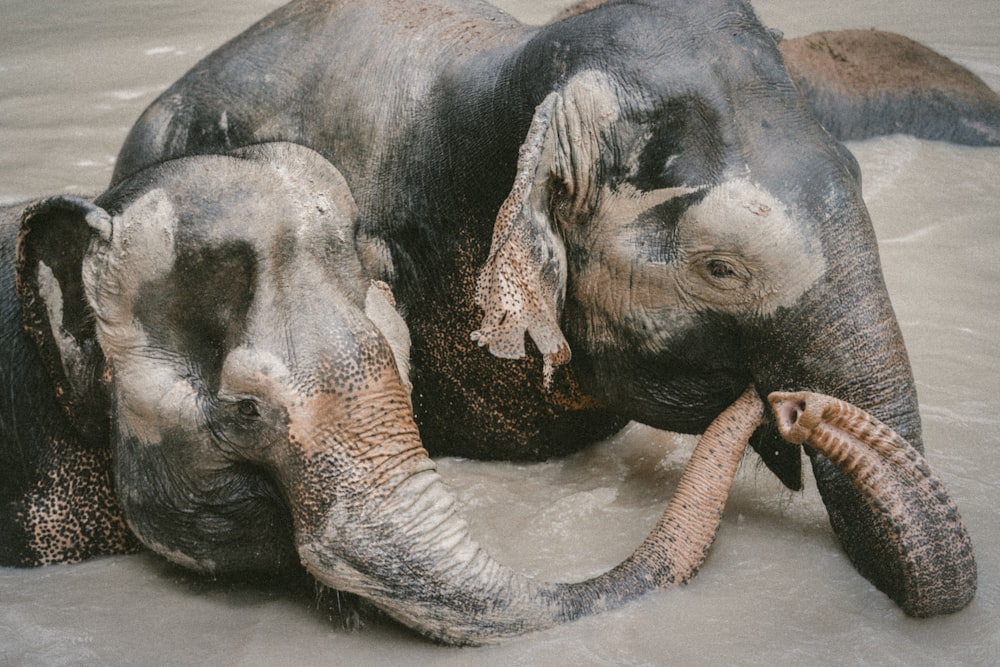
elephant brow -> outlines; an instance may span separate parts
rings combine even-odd
[[[649,261],[659,263],[676,263],[680,258],[678,238],[678,224],[681,217],[688,209],[702,201],[710,189],[703,187],[670,198],[644,211],[626,227],[637,231],[631,242],[639,255]]]

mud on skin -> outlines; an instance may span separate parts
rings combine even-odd
[[[882,277],[876,240],[863,202],[857,161],[820,125],[786,71],[776,32],[761,25],[748,4],[735,0],[603,4],[540,27],[526,27],[486,3],[449,1],[386,3],[301,1],[287,5],[210,55],[152,104],[133,128],[116,164],[116,180],[147,164],[173,156],[211,152],[226,145],[276,137],[310,145],[338,164],[360,205],[363,232],[386,260],[381,278],[392,287],[411,333],[414,412],[428,451],[498,458],[543,458],[583,447],[629,420],[677,431],[700,432],[752,382],[760,394],[807,389],[834,396],[874,415],[921,451],[921,427],[910,364]],[[859,571],[884,590],[894,590],[900,556],[851,480],[811,449],[810,462],[839,540]],[[766,425],[751,441],[767,465],[792,489],[801,487],[801,453]],[[257,72],[284,69],[293,62],[298,76],[261,78]],[[967,109],[958,104],[941,122],[962,125]],[[945,614],[960,608],[949,596],[928,607]],[[229,132],[217,132],[224,112]]]
[[[351,69],[363,31],[284,41],[320,3],[298,3],[219,51],[148,110],[122,152],[117,180],[147,161],[255,141],[263,134],[309,143],[338,161],[362,206],[364,253],[376,276],[391,283],[413,334],[414,401],[423,441],[433,452],[453,451],[510,458],[537,458],[571,450],[633,418],[678,430],[701,431],[753,379],[759,390],[813,388],[837,394],[885,420],[920,449],[920,428],[908,362],[884,289],[853,161],[846,149],[824,137],[802,108],[773,48],[774,34],[762,29],[741,3],[722,3],[740,25],[735,39],[709,32],[704,39],[722,53],[753,51],[754,58],[722,58],[722,70],[707,71],[692,53],[687,66],[662,65],[657,48],[704,21],[718,7],[689,7],[679,26],[652,7],[609,6],[545,28],[527,29],[485,7],[471,10],[442,3],[432,26],[415,19],[374,57],[400,76],[362,90],[335,75]],[[515,309],[528,288],[552,307],[538,310],[557,322],[530,321],[525,327],[545,351],[547,338],[562,334],[573,360],[554,369],[548,385],[543,360],[529,344],[527,360],[493,360],[468,337],[484,325],[476,301],[476,273],[488,258],[505,281],[486,279],[486,322],[507,321],[490,308]],[[893,542],[866,529],[873,512],[828,460],[809,454],[839,539],[861,571],[891,593],[899,554]],[[286,56],[304,64],[321,55],[330,70],[310,69],[316,79],[301,82],[315,97],[283,89],[296,82],[242,77],[238,61],[264,67]],[[786,483],[797,486],[801,455],[769,429],[759,431],[755,444]],[[631,50],[623,63],[611,59],[579,35],[596,29]],[[807,286],[788,280],[787,263],[822,268]],[[511,235],[493,243],[494,217],[508,199]],[[742,120],[719,102],[728,95],[742,96]],[[268,100],[300,99],[302,108],[267,110]],[[944,613],[961,605],[952,599],[930,602],[931,613]],[[474,447],[451,437],[462,431],[485,434]],[[400,27],[399,16],[377,17],[387,34]],[[441,46],[459,34],[471,38],[443,56]],[[413,48],[413,30],[428,38],[428,52]],[[333,90],[348,108],[337,110],[325,96]],[[746,173],[733,173],[736,155],[747,158]],[[226,109],[228,134],[219,136],[219,112]],[[413,125],[384,122],[386,117],[421,119]],[[787,190],[778,186],[789,172],[797,178]],[[189,83],[201,76],[214,83],[206,89]],[[767,95],[745,83],[767,81]],[[229,95],[261,105],[242,108]],[[851,357],[857,349],[875,350],[863,359]],[[437,414],[446,397],[453,414]],[[880,377],[875,388],[855,380]],[[360,5],[378,15],[384,5]],[[694,82],[696,94],[676,92]],[[431,116],[401,106],[412,102]],[[511,194],[521,174],[526,186]],[[957,584],[971,595],[967,577]]]

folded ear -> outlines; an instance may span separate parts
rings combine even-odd
[[[617,107],[607,81],[598,73],[588,72],[572,77],[561,91],[551,93],[537,108],[520,151],[514,183],[496,218],[490,254],[477,279],[475,302],[485,311],[481,327],[471,337],[500,358],[521,358],[525,355],[524,334],[528,333],[544,359],[547,384],[555,366],[568,362],[572,353],[558,324],[565,296],[567,269],[565,248],[552,212],[558,207],[574,218],[594,205],[595,176],[606,129],[617,116]]]
[[[49,372],[59,401],[75,425],[85,434],[107,429],[107,395],[99,387],[104,364],[103,355],[97,343],[93,317],[86,300],[81,273],[82,260],[93,239],[111,240],[111,218],[103,209],[84,199],[59,195],[29,205],[22,214],[17,244],[16,289],[21,308],[23,326],[39,352],[40,359]]]
[[[385,283],[379,280],[371,280],[366,296],[365,305],[365,314],[375,325],[389,344],[394,356],[401,380],[408,391],[412,390],[412,385],[409,379],[411,342],[408,327],[396,307],[396,303],[390,287]]]

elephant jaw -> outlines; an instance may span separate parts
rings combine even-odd
[[[972,545],[955,505],[942,482],[919,451],[889,427],[859,408],[829,396],[807,392],[774,392],[768,397],[780,433],[788,442],[811,446],[829,459],[840,471],[849,477],[870,508],[878,529],[897,556],[899,569],[896,581],[885,591],[909,616],[924,617],[954,612],[964,607],[971,601],[976,589],[977,570]]]

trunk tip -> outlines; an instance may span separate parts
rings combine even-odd
[[[822,415],[822,402],[819,395],[803,392],[773,392],[768,395],[768,400],[775,418],[776,425],[782,437],[788,442],[799,445],[804,444],[815,426],[820,423]]]

